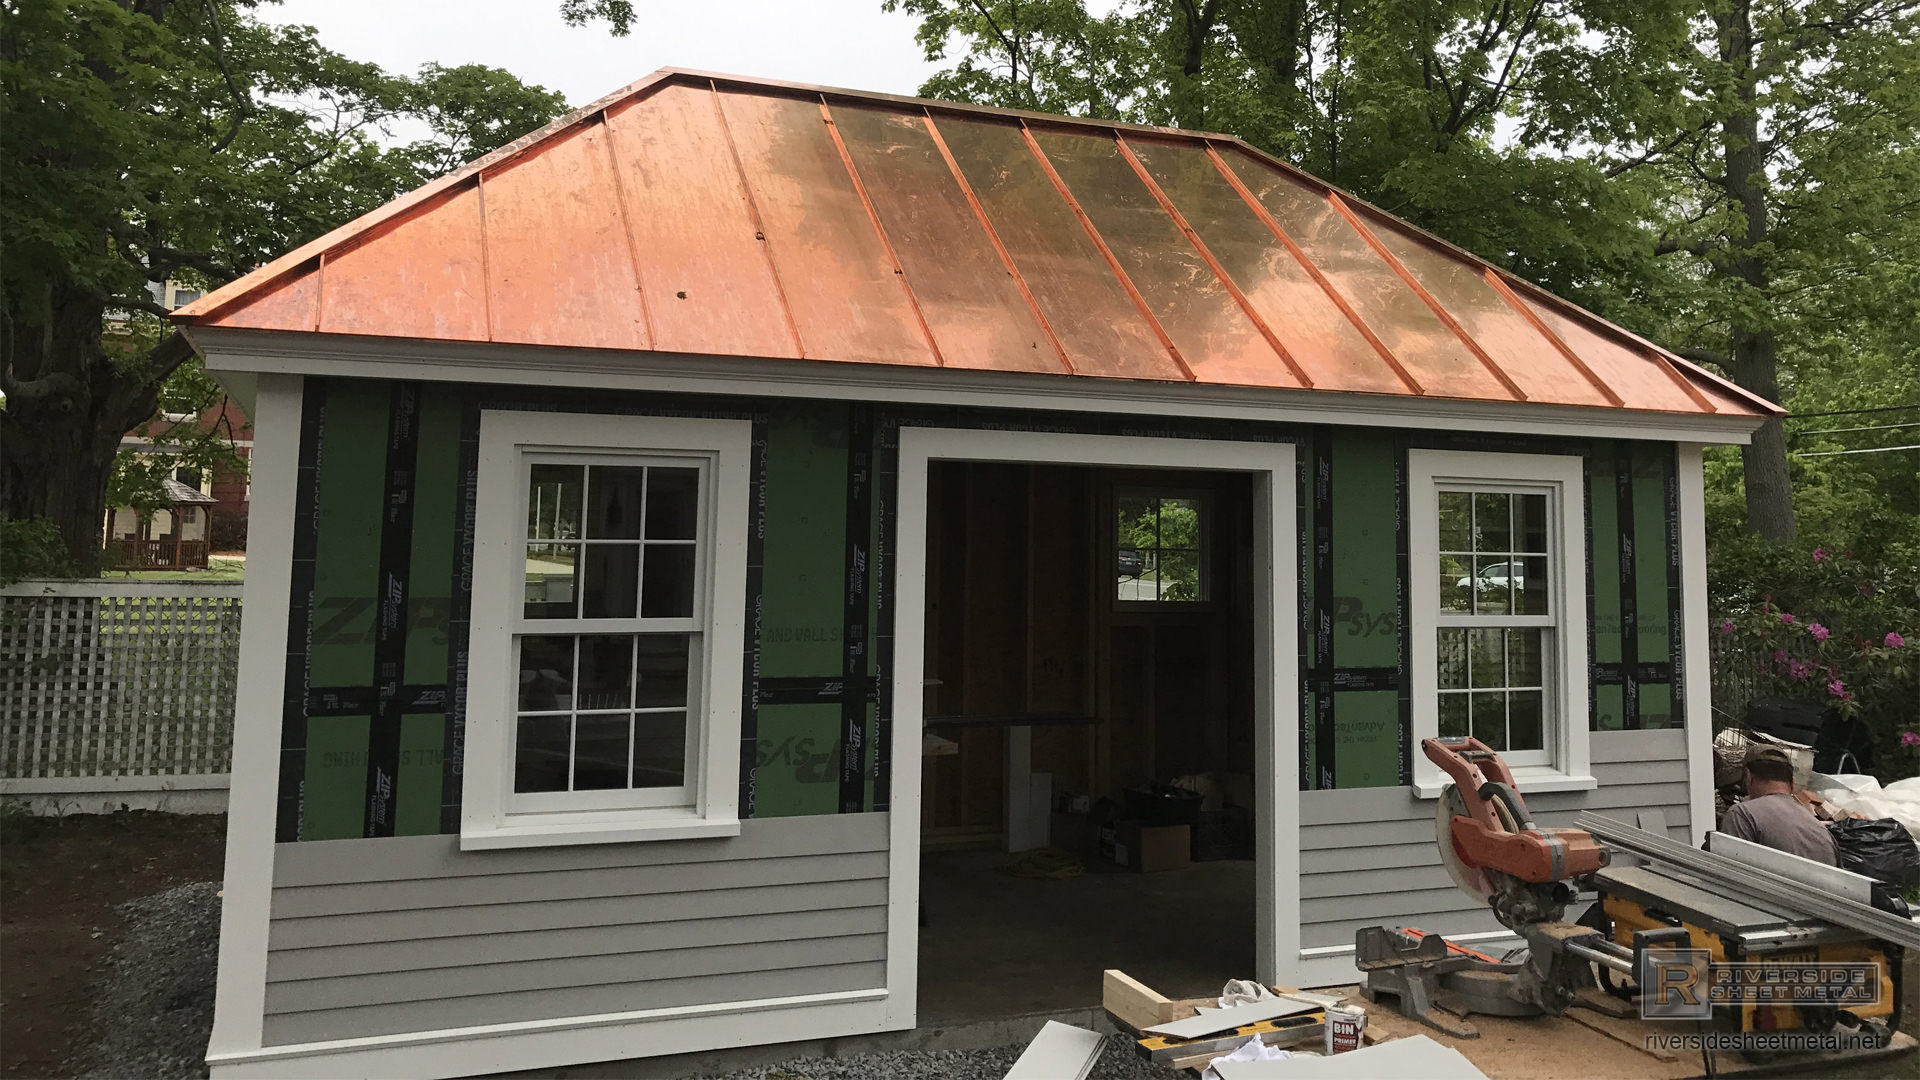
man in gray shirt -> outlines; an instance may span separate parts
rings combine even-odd
[[[1838,866],[1838,847],[1827,825],[1815,817],[1811,809],[1793,797],[1792,762],[1782,748],[1763,744],[1752,747],[1745,761],[1745,799],[1730,808],[1718,825],[1722,833],[1833,866]]]

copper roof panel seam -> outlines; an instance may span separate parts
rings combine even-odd
[[[1309,390],[1316,385],[1308,373],[1300,366],[1248,298],[1159,184],[1153,178],[1122,135],[1116,132],[1113,139],[1120,152],[1153,197],[1205,262],[1302,387]]]
[[[1562,356],[1607,400],[1615,407],[1625,407],[1625,401],[1555,333],[1508,288],[1501,276],[1489,266],[1483,269],[1483,277],[1497,294],[1538,332],[1551,343]]]
[[[1714,413],[1718,411],[1708,398],[1658,350],[1647,350],[1644,354],[1670,377],[1688,397],[1707,412]]]
[[[1110,270],[1188,382],[1199,380],[1122,266],[1115,255],[1035,139],[1027,124],[1021,123],[1020,130],[1023,140],[1050,181],[1082,225],[1088,236],[1107,263]]]
[[[606,110],[602,109],[598,114],[598,122],[603,134],[612,187],[633,275],[635,296],[640,309],[642,327],[647,349],[655,349],[658,339],[646,293],[641,261],[634,235],[630,211],[627,203],[624,175]]]
[[[723,99],[716,85],[710,81],[707,88],[710,92],[717,121],[732,160],[740,191],[758,242],[761,246],[785,321],[794,343],[797,358],[808,359],[808,354],[771,249],[771,241],[755,200],[724,110]]]
[[[493,284],[488,242],[490,230],[487,226],[485,174],[481,172],[475,174],[474,183],[478,205],[479,227],[477,231],[481,258],[481,292],[483,324],[488,341],[496,341],[491,298]]]
[[[1525,401],[1530,398],[1519,386],[1491,357],[1454,317],[1385,246],[1360,217],[1337,193],[1329,191],[1326,196],[1329,203],[1346,222],[1462,343],[1468,350],[1516,400]]]
[[[938,150],[1001,261],[1023,297],[1040,328],[1047,338],[1066,373],[1073,374],[1077,372],[1064,346],[1032,292],[1031,288],[990,220],[971,185],[965,177],[933,118],[931,111],[923,109],[923,122]]]
[[[818,102],[822,120],[867,214],[877,237],[907,300],[937,367],[945,367],[945,359],[916,294],[851,156],[825,98],[821,96]]]
[[[1416,395],[1426,395],[1426,389],[1404,366],[1348,301],[1253,194],[1210,142],[1206,148],[1209,157],[1218,170],[1252,212],[1279,241],[1374,349],[1395,376]]]

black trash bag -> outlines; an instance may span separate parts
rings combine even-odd
[[[1906,827],[1894,818],[1872,819],[1848,819],[1833,823],[1830,828],[1838,846],[1840,868],[1864,875],[1889,884],[1904,885],[1920,882],[1920,850]]]

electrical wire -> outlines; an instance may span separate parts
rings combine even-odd
[[[1789,414],[1785,419],[1800,419],[1897,411],[1920,409],[1920,402],[1909,404],[1818,412]]]

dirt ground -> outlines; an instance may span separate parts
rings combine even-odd
[[[113,908],[126,901],[191,882],[220,880],[226,827],[225,815],[178,815],[131,811],[108,815],[79,815],[63,818],[30,818],[7,814],[0,835],[0,993],[0,1077],[39,1078],[73,1075],[92,1037],[90,1009],[94,978],[118,937],[120,920]]]

